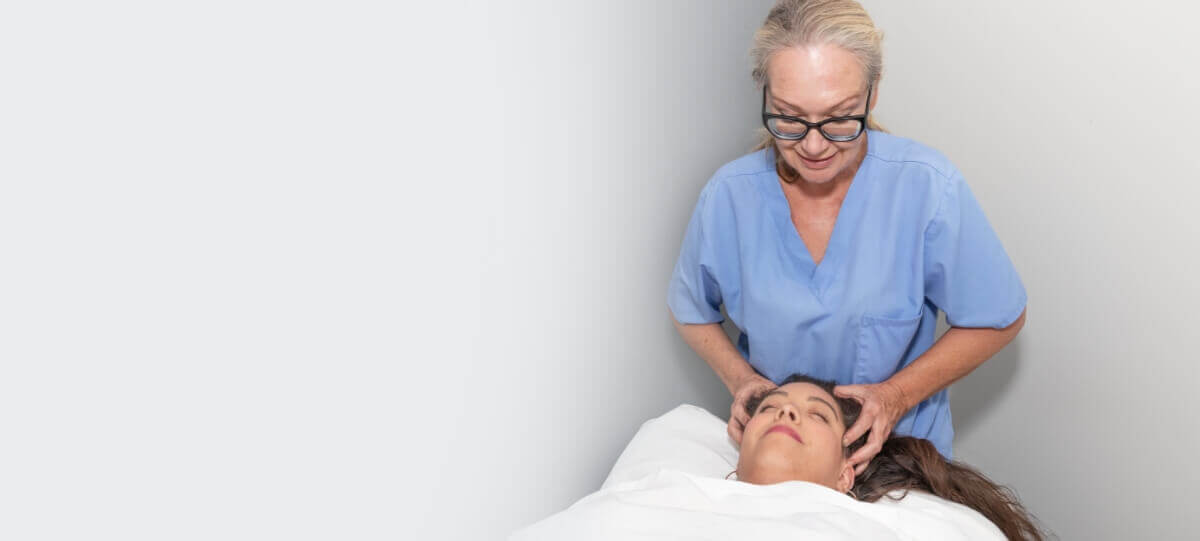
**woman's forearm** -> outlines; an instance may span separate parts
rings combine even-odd
[[[888,380],[903,395],[907,410],[965,376],[1010,343],[1024,324],[1025,316],[1024,310],[1021,315],[1013,324],[1003,329],[951,327],[923,354]]]
[[[671,315],[672,321],[684,341],[709,365],[732,394],[736,389],[737,383],[749,377],[757,374],[733,344],[719,323],[701,324],[681,324]]]

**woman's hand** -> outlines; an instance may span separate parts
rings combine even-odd
[[[764,390],[768,391],[777,387],[773,382],[756,374],[754,374],[741,380],[733,386],[733,403],[731,407],[731,414],[727,429],[730,436],[739,446],[744,429],[750,418],[745,409],[747,400]]]
[[[854,399],[862,404],[862,411],[854,425],[844,433],[843,445],[850,445],[869,430],[870,434],[865,445],[852,455],[849,460],[857,476],[863,472],[872,458],[879,452],[897,422],[910,408],[900,388],[887,381],[876,384],[839,385],[834,388],[834,396]]]

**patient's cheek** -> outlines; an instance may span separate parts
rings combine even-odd
[[[756,415],[748,421],[743,431],[743,435],[739,445],[739,452],[744,453],[754,448],[761,436],[763,430],[764,416],[760,415]]]
[[[764,415],[755,415],[750,418],[743,432],[743,445],[745,442],[746,437],[754,438],[756,439],[763,428],[763,426],[768,421]]]

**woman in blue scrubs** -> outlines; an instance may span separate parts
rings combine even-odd
[[[882,132],[869,115],[877,100],[882,69],[881,36],[862,6],[851,0],[781,0],[755,36],[754,77],[763,91],[764,140],[757,151],[721,166],[703,189],[691,218],[669,288],[668,303],[677,329],[692,349],[711,366],[733,395],[729,435],[738,442],[746,419],[744,404],[749,397],[798,371],[840,383],[834,394],[862,402],[863,414],[843,438],[848,443],[869,432],[868,443],[850,458],[859,474],[892,432],[929,439],[947,459],[952,458],[952,427],[947,388],[1011,342],[1024,323],[1026,296],[1021,280],[959,171],[939,152],[914,141]],[[721,328],[721,306],[741,332],[735,346]],[[944,310],[950,329],[934,341],[938,312]]]

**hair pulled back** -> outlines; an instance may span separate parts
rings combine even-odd
[[[767,82],[767,66],[770,58],[780,51],[789,48],[832,44],[850,52],[858,61],[863,71],[864,81],[877,85],[883,73],[882,46],[883,34],[876,27],[864,8],[855,0],[779,0],[769,12],[762,26],[756,31],[751,55],[753,68],[751,74],[760,90]],[[760,139],[754,150],[768,148],[774,144],[774,139],[765,128],[760,128]],[[867,129],[884,131],[871,114],[867,119]]]

